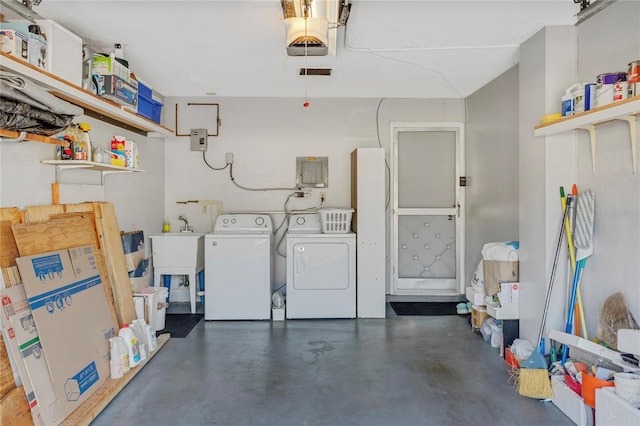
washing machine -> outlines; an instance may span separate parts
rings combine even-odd
[[[217,217],[213,232],[205,235],[205,305],[204,320],[267,320],[271,318],[271,268],[272,224],[270,216],[258,214],[224,214]]]
[[[356,318],[356,236],[354,232],[329,234],[322,233],[321,223],[319,214],[295,214],[290,217],[288,231],[286,237],[287,254],[286,293],[286,318],[291,319],[316,318]]]

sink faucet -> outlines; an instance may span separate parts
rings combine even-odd
[[[189,226],[187,219],[184,216],[180,215],[178,219],[181,221],[184,221],[184,226],[180,228],[180,232],[193,232],[193,227]]]

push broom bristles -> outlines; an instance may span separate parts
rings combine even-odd
[[[536,369],[521,368],[516,383],[516,387],[519,394],[526,397],[541,399],[548,399],[553,397],[553,393],[550,382],[549,375],[547,369],[535,368]]]

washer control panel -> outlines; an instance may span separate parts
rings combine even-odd
[[[259,214],[250,214],[225,214],[218,216],[214,229],[214,233],[267,233],[272,231],[272,222],[269,215]]]

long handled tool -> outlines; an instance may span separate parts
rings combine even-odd
[[[575,249],[573,239],[572,227],[568,215],[565,219],[565,227],[567,236],[568,250],[570,258],[570,263],[572,271],[575,274],[577,264],[575,257]],[[566,209],[573,210],[577,199],[577,187],[575,184],[572,189],[572,194],[568,203],[565,197],[564,188],[560,187],[561,202],[563,213]],[[583,331],[583,337],[587,338],[586,327],[582,305],[582,300],[580,291],[578,287],[577,299],[578,303],[578,313],[580,314],[581,322],[584,326]],[[574,307],[574,310],[569,309],[570,312],[576,312]],[[571,303],[575,303],[575,299]]]
[[[556,272],[560,250],[565,230],[564,224],[569,211],[565,208],[560,225],[559,236],[556,249],[545,301],[537,342],[538,346],[525,361],[521,365],[518,381],[518,393],[523,396],[540,399],[549,398],[553,396],[547,369],[548,365],[544,356],[544,339],[543,335]]]
[[[573,318],[577,293],[579,288],[580,278],[586,263],[586,258],[590,256],[593,252],[592,240],[593,232],[595,195],[592,190],[587,190],[580,195],[578,199],[576,229],[576,236],[578,241],[580,241],[578,249],[576,253],[576,266],[574,274],[569,311],[566,324],[565,333],[571,333],[573,326]],[[562,361],[563,366],[566,361],[568,356],[568,346],[563,347]]]

